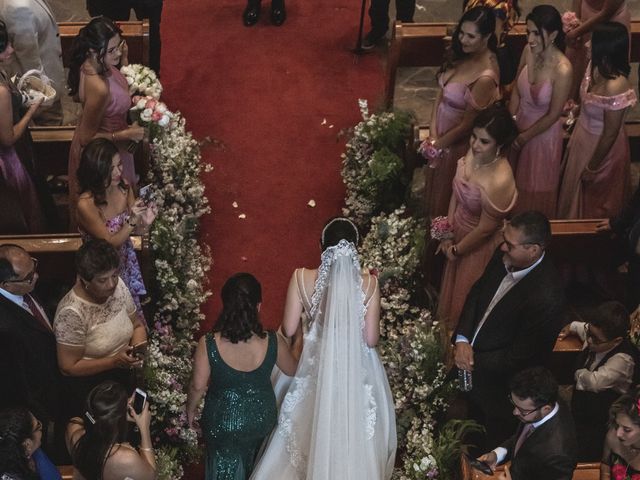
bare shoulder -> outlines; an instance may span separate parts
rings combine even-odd
[[[133,467],[136,467],[142,460],[136,450],[132,447],[126,444],[120,444],[113,447],[110,455],[105,463],[105,473],[113,475],[125,474],[131,471]]]
[[[106,81],[99,75],[87,75],[84,77],[85,95],[90,94],[95,95],[106,98],[109,94],[109,87]]]
[[[604,91],[606,96],[613,96],[617,95],[622,94],[628,91],[631,87],[629,80],[625,76],[620,75],[612,79],[607,80],[604,87]]]

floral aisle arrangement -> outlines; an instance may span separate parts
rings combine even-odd
[[[163,479],[180,479],[183,474],[182,465],[191,461],[199,455],[195,430],[188,428],[183,410],[186,402],[186,388],[191,372],[191,359],[195,345],[193,338],[203,317],[199,309],[210,293],[205,289],[207,272],[211,262],[209,250],[198,242],[199,218],[210,211],[200,176],[203,170],[208,171],[208,167],[202,165],[199,144],[186,129],[186,122],[179,112],[170,112],[159,99],[160,85],[136,80],[129,82],[130,86],[141,85],[138,89],[129,89],[132,96],[132,111],[142,117],[146,110],[151,110],[147,123],[157,128],[150,128],[151,165],[148,179],[151,183],[152,197],[158,208],[158,214],[150,233],[150,242],[153,253],[157,287],[154,320],[150,322],[149,349],[145,369],[146,386],[151,400],[152,418],[152,434],[157,447],[158,478]],[[126,77],[129,70],[137,77],[149,79],[154,78],[145,66],[131,65],[122,69]],[[157,98],[148,92],[158,92]]]
[[[353,131],[353,136],[347,143],[347,151],[343,158],[343,179],[347,188],[346,206],[343,213],[367,231],[360,249],[363,266],[378,272],[382,307],[380,352],[394,397],[398,431],[398,463],[393,478],[397,480],[451,479],[452,448],[459,448],[458,433],[468,425],[461,421],[437,431],[437,417],[448,406],[448,400],[456,387],[454,383],[447,381],[442,338],[439,325],[431,316],[429,300],[424,292],[421,270],[427,226],[425,219],[412,216],[402,203],[405,199],[406,182],[403,189],[394,188],[395,198],[378,194],[383,190],[378,172],[386,168],[373,168],[378,147],[386,151],[384,157],[394,164],[387,170],[399,171],[405,166],[396,167],[395,162],[402,161],[400,149],[411,131],[410,119],[403,114],[387,113],[369,116],[366,102],[361,100],[359,105],[364,119]]]

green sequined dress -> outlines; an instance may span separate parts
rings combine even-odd
[[[263,362],[257,369],[247,372],[235,370],[225,363],[219,353],[213,334],[207,334],[206,340],[208,357],[211,369],[210,381],[201,422],[206,446],[206,480],[246,480],[252,472],[256,455],[264,440],[271,432],[277,421],[277,410],[274,392],[270,379],[271,373],[277,357],[277,340],[275,332],[269,332],[267,353]]]

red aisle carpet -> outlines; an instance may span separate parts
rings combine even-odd
[[[227,277],[238,271],[252,272],[263,284],[262,320],[271,327],[279,325],[288,282],[293,269],[298,266],[315,267],[319,264],[318,240],[324,220],[339,213],[345,192],[340,176],[340,155],[344,150],[344,143],[336,138],[340,129],[352,126],[359,120],[357,98],[368,98],[372,107],[379,103],[383,90],[382,60],[378,54],[369,54],[355,61],[349,50],[355,42],[360,4],[357,0],[287,1],[288,19],[281,28],[269,24],[269,2],[263,3],[262,17],[256,26],[247,28],[242,25],[241,14],[245,5],[242,0],[165,0],[162,28],[162,81],[165,88],[164,98],[170,107],[183,112],[196,138],[210,137],[224,143],[224,150],[210,146],[203,149],[203,158],[213,164],[215,170],[204,177],[213,213],[203,219],[203,238],[211,246],[214,262],[210,276],[213,299],[205,306],[206,328],[212,324],[219,310],[219,291]],[[318,204],[314,209],[306,205],[311,198]]]

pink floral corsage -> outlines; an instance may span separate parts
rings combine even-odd
[[[439,148],[435,147],[435,140],[429,138],[423,141],[417,151],[427,160],[427,165],[431,168],[436,168],[440,162],[440,161],[446,152],[446,149]]]
[[[439,241],[448,240],[453,238],[453,228],[451,224],[446,216],[439,216],[432,219],[431,222],[430,234],[432,238]]]

